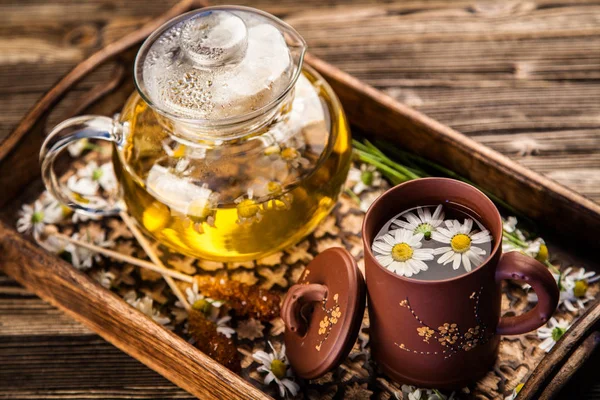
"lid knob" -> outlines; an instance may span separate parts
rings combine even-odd
[[[244,57],[248,42],[248,33],[246,25],[242,19],[232,12],[221,10],[213,10],[200,13],[186,21],[182,29],[180,37],[180,45],[186,56],[198,67],[215,67],[239,62]]]

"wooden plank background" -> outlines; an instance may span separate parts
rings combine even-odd
[[[376,1],[360,0],[257,0],[244,3],[282,16],[306,37],[311,52],[388,93],[407,104],[595,200],[600,202],[600,2],[584,0],[491,1],[439,0]],[[0,274],[0,398],[21,399],[74,398],[189,398],[189,395],[18,286],[14,281]],[[0,137],[6,136],[33,103],[74,65],[95,50],[134,29],[171,6],[175,0],[1,0],[0,11]]]

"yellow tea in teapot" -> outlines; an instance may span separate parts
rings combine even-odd
[[[338,103],[327,86],[310,69],[305,69],[296,86],[296,93],[290,109],[284,117],[300,130],[283,142],[265,143],[264,134],[231,144],[218,146],[186,145],[172,139],[159,122],[156,115],[137,94],[131,96],[120,119],[126,127],[124,151],[116,151],[114,161],[129,212],[157,239],[183,253],[212,260],[235,261],[259,258],[294,244],[313,230],[335,205],[347,173],[351,152],[348,126]],[[276,130],[278,122],[270,124],[269,130]]]

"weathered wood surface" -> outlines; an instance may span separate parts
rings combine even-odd
[[[263,0],[246,3],[286,17],[307,39],[311,52],[436,119],[520,161],[525,165],[565,184],[599,202],[600,198],[600,33],[600,5],[591,1],[483,2],[400,1],[392,4],[360,1],[290,1]],[[0,283],[0,397],[15,398],[83,397],[186,398],[190,396],[169,383],[5,278]],[[120,1],[98,0],[79,2],[75,0],[22,2],[13,0],[0,3],[0,129],[0,137],[5,137],[31,105],[63,74],[94,50],[122,36],[168,8],[174,1],[140,0]]]

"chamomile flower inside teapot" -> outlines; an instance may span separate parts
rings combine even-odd
[[[310,233],[335,205],[350,164],[350,135],[344,113],[332,89],[312,68],[301,65],[307,44],[293,28],[269,14],[247,7],[220,6],[200,9],[180,16],[163,25],[146,40],[136,58],[134,75],[137,89],[127,101],[120,115],[113,119],[97,116],[76,117],[59,124],[50,134],[41,151],[43,179],[57,199],[82,213],[111,215],[125,208],[148,234],[171,248],[188,255],[218,261],[242,261],[260,258],[294,244]],[[72,142],[80,139],[99,139],[113,142],[113,165],[120,184],[120,200],[112,205],[94,202],[59,182],[52,167],[57,155]]]

